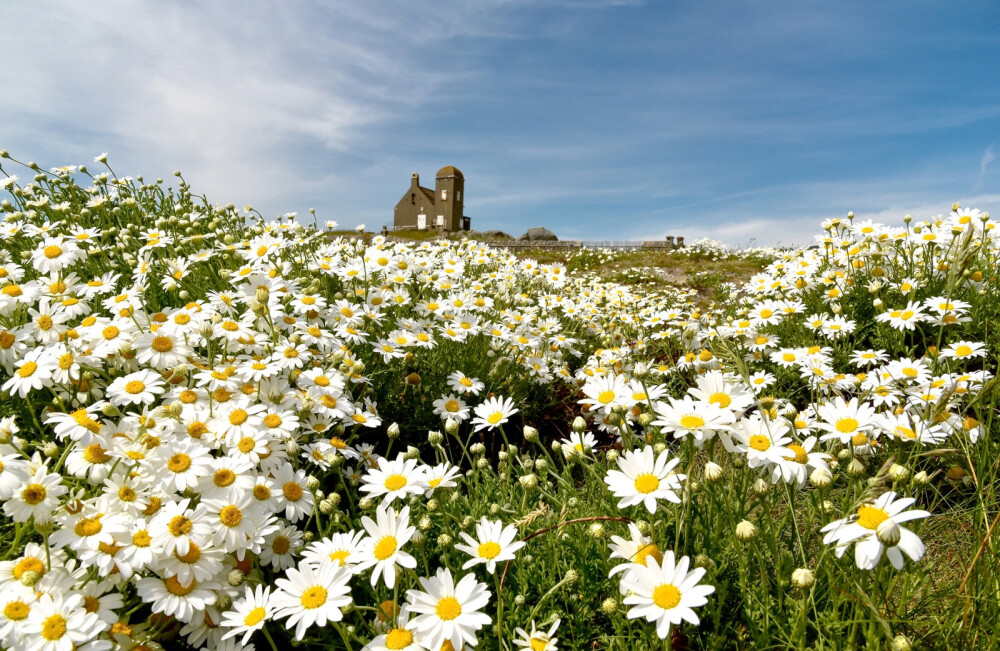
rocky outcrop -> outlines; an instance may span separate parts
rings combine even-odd
[[[558,241],[558,237],[548,229],[540,227],[536,227],[534,228],[530,228],[528,231],[517,238],[520,241]]]
[[[488,239],[500,239],[509,240],[514,238],[512,236],[500,230],[486,230],[481,233],[481,237]]]

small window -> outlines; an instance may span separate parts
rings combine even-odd
[[[411,196],[411,204],[415,205],[415,193],[412,193]]]
[[[457,201],[461,201],[461,191],[458,191],[456,197]]]
[[[447,200],[447,190],[445,189],[441,191],[441,197],[443,200]]]

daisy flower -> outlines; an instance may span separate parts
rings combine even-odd
[[[815,425],[829,433],[822,435],[821,440],[835,439],[846,444],[857,434],[867,432],[874,425],[875,411],[865,403],[859,403],[858,398],[852,398],[848,403],[838,396],[831,402],[824,403],[817,408],[817,417],[823,421]]]
[[[2,386],[2,390],[11,394],[16,394],[21,398],[26,398],[31,391],[38,390],[52,385],[53,374],[58,366],[57,359],[44,347],[38,347],[28,352],[25,357],[16,363],[16,369]]]
[[[422,494],[428,488],[424,466],[416,459],[405,459],[401,452],[395,460],[382,463],[376,468],[371,469],[363,478],[364,484],[360,489],[374,497],[382,496],[382,506],[389,505],[398,498],[405,499],[408,494]]]
[[[789,451],[772,467],[772,483],[776,483],[779,478],[787,483],[802,487],[812,471],[818,469],[829,470],[828,461],[832,458],[826,453],[813,451],[818,440],[814,435],[805,439],[801,444],[788,441],[784,443],[784,448]]]
[[[488,398],[484,403],[477,406],[475,410],[476,417],[472,420],[472,424],[475,425],[475,431],[479,431],[485,429],[492,430],[508,421],[509,417],[520,410],[514,408],[512,399],[499,396]]]
[[[792,441],[791,437],[783,436],[784,425],[767,422],[756,412],[749,417],[742,419],[734,430],[734,438],[736,442],[735,451],[747,455],[747,467],[754,468],[762,467],[769,468],[778,464],[789,456],[795,455],[784,445]]]
[[[153,612],[175,617],[178,621],[189,622],[196,615],[215,603],[218,591],[222,588],[218,583],[210,581],[199,582],[193,579],[186,584],[173,575],[163,578],[153,575],[140,579],[136,585],[136,591],[142,600],[150,605]]]
[[[987,351],[985,344],[977,342],[960,341],[951,344],[941,351],[940,357],[944,359],[966,359],[978,357],[985,357]]]
[[[363,516],[360,522],[369,536],[360,555],[359,571],[374,567],[370,584],[375,587],[380,576],[384,577],[386,585],[390,589],[394,588],[396,577],[396,566],[411,569],[416,568],[416,559],[400,549],[415,535],[416,527],[409,526],[409,507],[403,507],[398,516],[392,507],[380,506],[376,511],[376,520]]]
[[[463,570],[483,562],[490,575],[494,573],[498,562],[513,560],[517,551],[527,544],[523,541],[514,541],[518,536],[517,528],[513,525],[504,526],[500,520],[491,521],[484,517],[476,525],[476,539],[463,532],[459,532],[466,544],[456,544],[455,548],[468,554],[473,557],[462,566]]]
[[[531,622],[531,630],[529,632],[519,627],[515,629],[515,634],[519,637],[513,641],[516,646],[523,647],[527,650],[534,651],[558,651],[557,638],[553,636],[561,623],[561,619],[556,619],[549,628],[547,632],[537,629],[534,621]]]
[[[735,421],[733,411],[728,408],[722,408],[716,403],[693,399],[687,395],[679,399],[669,397],[669,403],[656,402],[656,413],[658,418],[651,423],[675,434],[679,438],[689,434],[693,436],[697,445],[701,446],[717,432],[728,432]]]
[[[291,568],[286,571],[287,578],[279,578],[275,580],[276,589],[271,598],[275,619],[288,618],[288,626],[295,626],[295,638],[301,641],[307,628],[314,625],[324,626],[329,622],[339,622],[343,617],[342,608],[351,603],[349,580],[353,574],[343,568],[333,565],[317,568],[301,563],[298,568]]]
[[[433,402],[434,409],[434,413],[438,415],[444,420],[452,419],[460,423],[469,418],[469,409],[467,404],[460,398],[452,394],[448,394]]]
[[[656,512],[658,498],[677,503],[681,501],[676,492],[687,475],[672,472],[674,467],[680,463],[678,458],[670,459],[666,449],[654,458],[653,446],[647,446],[642,449],[628,451],[617,460],[620,470],[609,470],[604,480],[613,494],[621,499],[618,504],[618,508],[625,508],[642,503],[651,514]]]
[[[407,608],[403,607],[396,614],[395,620],[390,629],[388,624],[382,624],[377,630],[385,631],[380,634],[364,647],[362,651],[423,651],[427,648],[417,642],[412,621],[411,614]],[[386,609],[380,608],[378,615],[380,619],[384,613],[388,615],[386,622],[393,617],[388,614],[397,610],[394,603],[389,601],[390,608]]]
[[[659,549],[650,536],[644,536],[636,524],[631,522],[628,525],[630,538],[626,539],[620,536],[612,536],[609,548],[612,552],[610,558],[621,558],[627,562],[614,566],[609,573],[609,577],[621,572],[627,572],[633,563],[644,567],[647,557],[652,556],[658,561],[662,561],[662,555]]]
[[[428,487],[425,493],[425,497],[430,497],[437,489],[452,488],[457,485],[455,479],[459,477],[461,470],[456,466],[452,465],[447,462],[442,463],[432,467],[427,467],[425,477]]]
[[[13,496],[4,503],[4,513],[16,522],[23,522],[34,517],[35,524],[43,524],[52,522],[54,512],[59,503],[59,498],[67,492],[67,488],[62,484],[62,476],[57,473],[49,473],[46,466],[42,465],[35,470],[20,486],[13,491]]]
[[[628,619],[643,618],[655,624],[658,637],[664,640],[668,637],[671,625],[680,625],[683,620],[697,626],[700,621],[693,609],[707,604],[707,596],[715,591],[715,586],[698,584],[707,570],[699,567],[688,573],[689,559],[686,555],[676,562],[673,551],[667,551],[661,563],[651,556],[647,557],[645,566],[633,566],[632,574],[623,576],[622,587],[628,594],[623,603],[634,606],[627,613]]]
[[[477,378],[470,378],[460,371],[456,371],[448,376],[448,386],[454,391],[465,394],[478,395],[483,389],[485,385]]]
[[[606,375],[588,379],[582,389],[585,398],[578,400],[579,404],[585,405],[592,411],[599,411],[609,415],[617,407],[629,408],[635,403],[632,399],[633,392],[631,387],[622,375]]]
[[[303,562],[319,567],[328,564],[333,564],[346,568],[355,574],[361,571],[364,531],[359,532],[351,530],[345,533],[335,533],[328,537],[310,543],[303,553]]]
[[[66,597],[45,593],[31,606],[30,612],[21,631],[33,640],[29,647],[34,651],[63,651],[67,649],[74,649],[95,639],[109,627],[96,613],[88,612],[84,606],[84,597],[79,594],[71,594]]]
[[[565,458],[569,459],[579,454],[580,455],[592,450],[597,446],[598,442],[592,433],[588,432],[571,432],[569,437],[560,441],[562,452]]]
[[[107,390],[108,397],[114,405],[121,407],[135,404],[148,405],[152,404],[158,395],[164,392],[164,384],[161,376],[150,370],[144,369],[115,379]]]
[[[246,646],[254,632],[263,628],[265,624],[273,615],[274,610],[270,602],[271,587],[266,588],[258,584],[255,590],[246,585],[244,597],[233,602],[231,609],[222,613],[221,626],[230,630],[225,633],[221,639],[225,640],[243,634],[241,644]]]
[[[142,334],[132,343],[137,353],[136,358],[138,362],[158,370],[168,369],[185,362],[192,350],[180,335],[165,328],[160,328],[159,330]]]
[[[455,649],[461,649],[465,644],[476,646],[477,642],[476,631],[492,623],[492,617],[480,611],[490,602],[491,593],[485,584],[477,581],[474,575],[466,574],[456,585],[450,571],[446,568],[439,568],[435,576],[430,578],[420,577],[419,582],[422,590],[407,590],[407,609],[416,614],[411,623],[420,644],[429,649],[438,649],[447,641]]]
[[[710,371],[696,378],[696,386],[688,389],[688,393],[699,400],[714,404],[723,409],[728,409],[736,413],[741,413],[751,406],[754,401],[753,393],[744,385],[733,377],[729,377],[718,371]]]
[[[855,560],[858,568],[865,570],[874,569],[884,553],[897,570],[902,569],[904,564],[904,553],[915,561],[922,559],[925,548],[919,537],[899,523],[929,517],[930,513],[923,510],[905,510],[917,500],[913,498],[896,499],[897,493],[890,491],[881,496],[872,503],[862,504],[856,513],[828,524],[820,530],[827,535],[823,539],[825,544],[836,543],[836,556],[840,558],[851,544],[855,544]]]

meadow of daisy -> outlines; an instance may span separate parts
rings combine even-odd
[[[754,260],[761,268],[746,281],[683,289],[639,268],[594,272],[626,254],[582,251],[561,265],[462,239],[408,242],[368,235],[336,236],[306,219],[267,221],[252,211],[208,202],[185,183],[118,176],[102,154],[91,165],[46,169],[0,152],[0,504],[0,646],[12,649],[405,649],[990,648],[1000,644],[1000,587],[996,355],[1000,243],[988,214],[966,207],[887,225],[846,218],[818,225],[816,248],[733,253],[696,247],[673,258]]]

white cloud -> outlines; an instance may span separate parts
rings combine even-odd
[[[981,157],[979,175],[974,190],[979,190],[982,186],[985,180],[988,166],[997,158],[994,152],[994,143],[991,143],[986,149]]]

